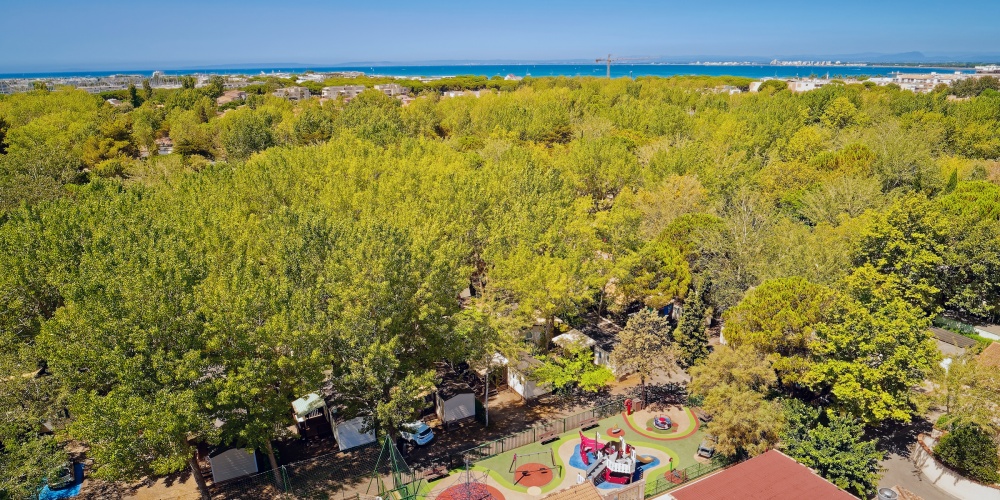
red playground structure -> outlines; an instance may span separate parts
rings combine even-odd
[[[653,457],[636,455],[636,448],[625,443],[624,436],[617,441],[610,441],[602,445],[599,441],[599,434],[593,439],[588,438],[580,432],[581,443],[579,450],[581,460],[587,467],[587,479],[592,480],[602,479],[613,484],[630,484],[635,474],[638,463],[646,464],[654,461]],[[594,454],[596,460],[591,464],[590,453]]]

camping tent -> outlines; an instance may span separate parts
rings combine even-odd
[[[336,423],[334,426],[334,435],[341,451],[365,445],[377,441],[373,430],[364,431],[365,425],[363,417],[357,417],[352,419]]]
[[[475,416],[475,397],[473,389],[466,383],[459,380],[452,379],[442,382],[438,388],[436,399],[436,411],[439,418],[443,423],[447,424]]]
[[[212,473],[214,482],[217,483],[231,479],[248,475],[258,472],[258,469],[254,450],[250,449],[245,449],[233,448],[209,457],[210,466]]]

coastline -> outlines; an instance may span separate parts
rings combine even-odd
[[[277,76],[309,72],[322,73],[362,72],[367,76],[381,76],[403,78],[438,78],[458,75],[503,76],[508,75],[546,77],[552,76],[579,77],[592,76],[601,77],[606,75],[607,66],[603,64],[554,64],[470,64],[429,65],[311,66],[214,68],[184,68],[159,70],[162,74],[172,76],[203,74],[259,76]],[[891,73],[923,73],[929,71],[975,73],[974,68],[964,67],[897,65],[883,64],[874,65],[846,64],[798,65],[791,64],[698,62],[677,64],[666,63],[616,64],[611,66],[612,77],[631,76],[635,77],[650,76],[666,77],[675,76],[730,76],[754,78],[772,77],[783,78],[806,77],[810,75],[825,75],[850,77],[887,75]],[[150,76],[156,69],[140,70],[17,72],[0,73],[0,79],[101,78],[115,76]]]

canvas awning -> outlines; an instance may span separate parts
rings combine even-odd
[[[316,393],[311,393],[292,402],[292,407],[298,421],[304,421],[305,417],[312,412],[325,406],[324,400]]]

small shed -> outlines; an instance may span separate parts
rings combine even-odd
[[[514,364],[504,358],[504,360],[508,366],[508,386],[524,399],[533,399],[539,396],[550,393],[553,389],[551,384],[538,384],[530,378],[535,369],[542,366],[542,362],[525,352],[522,352]]]
[[[257,473],[258,469],[255,451],[251,449],[232,448],[221,452],[209,455],[210,466],[213,478],[213,482],[217,484],[224,481],[252,474]]]
[[[355,418],[338,422],[333,425],[335,438],[341,451],[350,449],[366,445],[375,442],[376,438],[373,429],[365,431],[366,425],[365,417],[355,417]]]
[[[437,416],[445,425],[475,417],[475,395],[471,386],[456,378],[452,377],[446,379],[439,384],[435,399]]]

